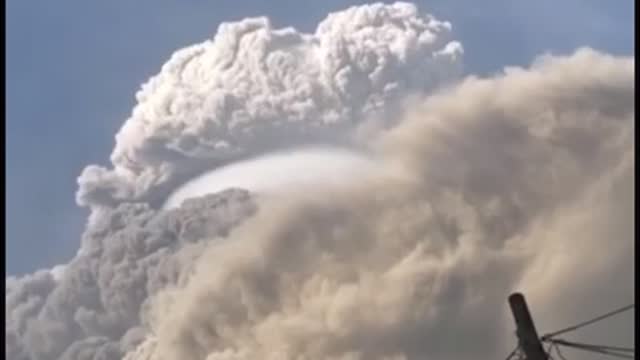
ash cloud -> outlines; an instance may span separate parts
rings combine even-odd
[[[506,341],[513,343],[504,299],[512,290],[525,290],[537,304],[548,305],[579,290],[578,285],[602,279],[603,271],[633,272],[627,255],[633,247],[633,212],[627,200],[635,194],[630,182],[634,168],[634,100],[633,59],[615,58],[584,49],[567,58],[544,57],[529,70],[511,68],[505,75],[489,79],[468,79],[458,86],[414,105],[398,126],[375,141],[372,147],[389,170],[361,181],[357,187],[319,189],[315,194],[291,194],[286,198],[260,202],[258,213],[233,232],[229,242],[210,242],[187,282],[158,293],[149,309],[151,333],[126,359],[471,359],[499,357]],[[601,282],[587,293],[592,297],[616,287],[632,299],[632,282],[613,286]],[[607,241],[607,255],[601,255],[603,239]],[[583,263],[592,264],[588,272],[581,271]],[[566,251],[555,253],[560,244]]]
[[[459,74],[460,46],[449,38],[449,26],[417,11],[411,4],[360,6],[329,15],[313,35],[271,28],[265,18],[221,25],[216,39],[178,52],[140,92],[138,104],[118,135],[111,168],[88,167],[79,180],[78,201],[93,208],[77,257],[64,267],[6,280],[6,358],[16,360],[85,359],[169,360],[310,359],[457,359],[500,358],[515,342],[505,298],[513,290],[523,290],[540,314],[539,323],[560,327],[603,310],[595,300],[607,293],[607,303],[633,299],[634,149],[634,58],[614,57],[584,48],[567,57],[543,56],[528,69],[510,68],[490,79],[470,77],[442,89]],[[178,183],[200,171],[273,147],[277,138],[292,142],[355,136],[356,128],[374,121],[385,125],[360,143],[381,167],[376,173],[359,174],[358,186],[320,186],[312,193],[293,189],[262,198],[238,189],[186,201],[179,209],[161,210],[157,206]]]
[[[411,93],[426,93],[457,78],[461,71],[462,46],[451,38],[451,25],[419,12],[413,4],[396,3],[391,5],[378,4],[355,7],[331,14],[319,24],[314,34],[301,33],[292,28],[274,29],[267,18],[255,18],[221,24],[214,39],[177,51],[162,68],[161,72],[149,80],[136,95],[138,103],[116,137],[116,145],[111,156],[112,169],[94,165],[87,167],[79,178],[78,203],[94,207],[115,205],[123,201],[146,201],[155,205],[180,183],[203,171],[261,152],[312,142],[333,143],[349,142],[350,130],[364,121],[382,113]]]
[[[255,203],[245,190],[228,190],[217,194],[186,201],[180,209],[159,212],[144,204],[121,204],[116,208],[102,211],[98,219],[84,233],[82,252],[69,264],[57,281],[51,271],[43,271],[20,278],[8,278],[6,289],[6,357],[13,360],[60,359],[121,359],[125,352],[137,344],[145,333],[141,316],[142,309],[150,297],[169,284],[178,283],[182,271],[186,271],[198,255],[204,238],[225,237],[231,229],[255,211]]]

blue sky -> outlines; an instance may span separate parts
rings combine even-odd
[[[366,1],[327,0],[323,1],[265,0],[230,1],[224,0],[114,0],[99,2],[72,0],[61,2],[9,0],[7,4],[7,60],[6,64],[7,142],[6,232],[7,274],[20,274],[67,261],[76,251],[88,212],[75,206],[76,179],[83,167],[92,163],[106,164],[114,142],[114,134],[128,116],[134,104],[134,95],[142,82],[155,73],[175,49],[211,38],[221,21],[231,21],[250,16],[268,15],[277,26],[292,26],[309,32],[329,12]],[[452,22],[456,36],[464,45],[466,73],[483,74],[496,72],[506,65],[526,65],[541,52],[567,53],[580,46],[589,46],[616,54],[632,54],[634,49],[633,21],[634,5],[632,0],[608,1],[584,0],[555,1],[551,0],[527,1],[498,0],[482,1],[433,0],[417,2],[422,10]]]

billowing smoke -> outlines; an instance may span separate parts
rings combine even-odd
[[[134,112],[119,134],[111,169],[87,168],[80,180],[79,200],[94,210],[77,257],[63,268],[6,280],[6,357],[13,360],[86,359],[168,360],[321,359],[484,359],[504,357],[515,341],[505,299],[510,292],[523,289],[536,309],[539,323],[558,328],[602,309],[602,296],[624,302],[633,298],[634,148],[634,58],[613,57],[584,48],[567,57],[542,56],[529,69],[511,68],[491,79],[467,78],[445,88],[435,88],[455,78],[459,63],[459,45],[447,39],[450,26],[418,13],[410,4],[362,6],[329,16],[312,36],[289,30],[270,30],[266,19],[222,25],[214,41],[179,52],[146,87]],[[357,144],[378,166],[345,183],[317,186],[312,192],[289,187],[262,197],[237,188],[185,201],[180,208],[159,211],[158,204],[188,175],[272,148],[284,138],[288,147],[304,141],[346,141],[370,121],[384,125]],[[633,334],[612,333],[618,339],[633,339]]]
[[[274,29],[267,18],[247,19],[239,22],[221,24],[214,39],[176,52],[157,75],[144,85],[137,95],[138,104],[116,137],[116,146],[111,156],[113,170],[89,165],[79,178],[78,202],[83,205],[112,206],[123,201],[146,201],[156,205],[179,183],[202,171],[257,153],[311,142],[338,143],[349,141],[350,129],[391,109],[394,103],[402,100],[410,93],[426,93],[457,78],[461,70],[462,45],[451,40],[451,26],[428,15],[421,15],[412,4],[398,3],[388,6],[380,4],[352,8],[330,15],[319,24],[314,34],[301,33],[291,28]]]
[[[544,58],[530,70],[510,69],[505,76],[487,80],[469,79],[456,88],[437,94],[414,106],[398,127],[380,137],[373,147],[387,170],[375,176],[362,178],[358,186],[326,189],[262,201],[257,214],[232,233],[230,242],[210,242],[185,284],[172,287],[155,298],[148,314],[151,331],[146,341],[127,359],[486,359],[500,356],[502,341],[513,342],[506,320],[505,298],[514,289],[525,289],[538,304],[548,305],[580,288],[576,284],[602,279],[603,270],[627,272],[625,283],[616,285],[632,299],[631,262],[611,262],[627,258],[633,245],[633,209],[634,128],[633,60],[611,58],[586,49],[569,58]],[[611,285],[598,283],[598,292]],[[602,254],[603,240],[608,251]]]
[[[123,352],[135,345],[146,332],[142,325],[140,313],[148,298],[169,284],[179,283],[181,273],[190,267],[202,250],[203,240],[212,237],[225,237],[231,229],[255,211],[255,203],[245,190],[229,190],[218,194],[186,201],[180,209],[158,212],[143,204],[121,204],[116,208],[103,211],[85,232],[81,252],[64,270],[57,281],[51,272],[43,271],[18,279],[8,277],[6,288],[6,354],[8,359],[121,359]]]

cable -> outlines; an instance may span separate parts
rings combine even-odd
[[[511,358],[513,358],[518,352],[518,351],[520,348],[518,345],[506,358],[505,360],[511,360]]]
[[[614,357],[630,359],[634,359],[634,356],[629,354],[621,353],[615,351],[599,348],[595,346],[585,345],[570,342],[561,340],[549,340],[556,344],[574,348],[585,351],[593,352],[612,356]]]
[[[614,357],[626,359],[634,359],[634,355],[623,354],[612,352],[602,350],[577,347],[569,346],[577,349],[585,351],[590,352],[598,353],[611,356]]]
[[[586,326],[617,314],[628,310],[635,307],[635,304],[631,304],[626,306],[610,312],[592,319],[570,327],[565,328],[561,330],[551,333],[545,334],[547,335],[542,336],[541,340],[546,340],[558,335],[571,331],[577,330],[579,328]]]
[[[554,343],[562,345],[578,346],[582,347],[595,348],[611,351],[630,352],[634,352],[635,350],[634,348],[626,347],[613,346],[603,345],[588,344],[568,341],[563,339],[549,339],[547,340],[542,340],[550,343]]]
[[[567,360],[564,356],[560,350],[560,348],[557,344],[553,343],[552,343],[557,355],[558,355],[561,360]]]
[[[553,348],[554,344],[550,342],[550,343],[546,351],[546,355],[548,360],[553,360],[553,358],[551,354],[552,346]]]
[[[573,343],[573,345],[577,345],[585,347],[594,348],[600,349],[608,351],[626,352],[630,352],[632,353],[635,351],[634,348],[617,347],[613,346],[596,345]]]

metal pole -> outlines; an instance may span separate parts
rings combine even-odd
[[[547,354],[545,352],[539,338],[525,299],[521,293],[515,293],[509,296],[508,300],[517,328],[517,335],[521,349],[525,354],[527,360],[548,360]]]

